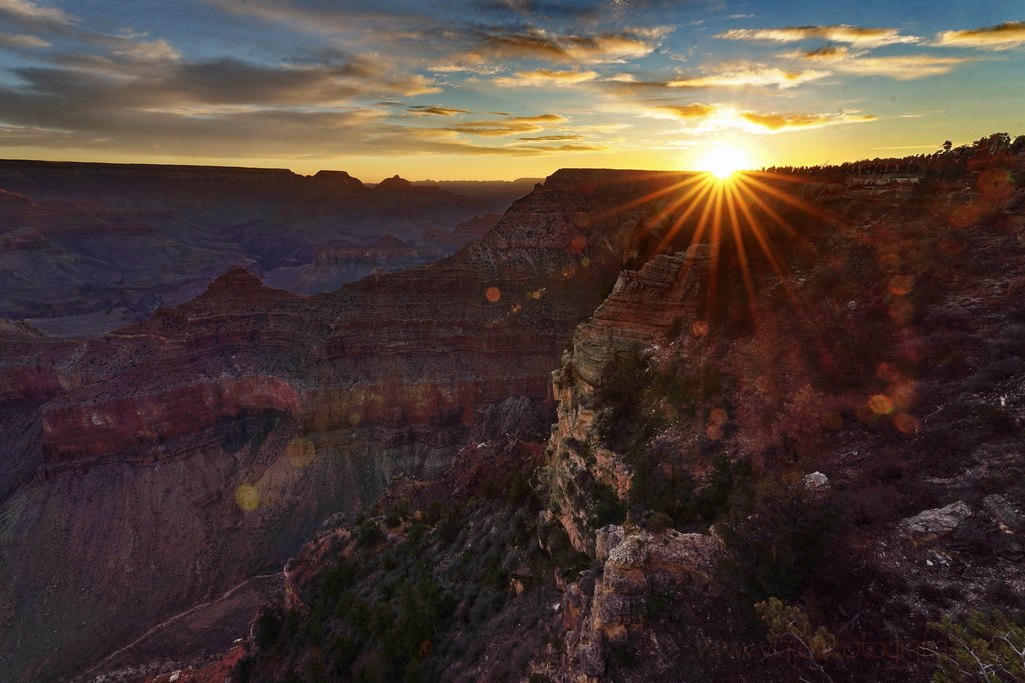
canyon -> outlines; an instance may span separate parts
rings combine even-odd
[[[713,185],[695,211],[685,204],[688,190],[708,182],[696,174],[564,169],[545,179],[495,220],[484,217],[456,230],[469,240],[452,254],[416,268],[369,275],[328,292],[276,289],[274,271],[229,264],[196,296],[94,337],[46,335],[24,319],[0,322],[0,431],[8,438],[0,468],[0,640],[0,678],[13,679],[196,680],[350,679],[360,676],[425,680],[786,680],[827,672],[835,680],[895,677],[927,681],[934,661],[797,656],[778,640],[769,648],[757,614],[796,608],[807,622],[854,642],[927,641],[927,624],[958,610],[1016,606],[1023,596],[1020,458],[1016,445],[1022,417],[1025,159],[977,151],[944,178],[891,186],[838,181],[834,175],[750,174],[742,234]],[[312,265],[334,267],[353,255],[386,261],[377,251],[410,249],[405,236],[360,245],[324,247]],[[20,215],[47,199],[15,184],[4,200]],[[367,192],[409,192],[394,179]],[[737,642],[751,657],[722,648]]]
[[[0,317],[25,321],[54,336],[95,336],[147,317],[157,309],[194,299],[219,275],[232,266],[248,267],[272,285],[305,294],[329,291],[371,273],[408,268],[440,259],[488,230],[510,202],[530,189],[523,182],[495,183],[471,197],[428,185],[414,185],[396,177],[371,187],[342,171],[323,171],[304,177],[283,169],[270,169],[5,161],[0,163]]]
[[[328,294],[302,295],[269,288],[244,268],[229,269],[195,299],[91,340],[47,337],[22,324],[7,324],[2,331],[3,430],[9,439],[2,470],[3,640],[20,644],[2,655],[2,674],[27,679],[71,674],[137,637],[155,623],[282,564],[329,516],[371,503],[399,473],[426,479],[445,472],[485,411],[515,395],[548,412],[552,403],[549,379],[573,327],[599,303],[628,256],[637,252],[638,231],[651,208],[629,202],[680,181],[679,174],[560,171],[510,208],[489,234],[448,258],[418,269],[370,276]]]

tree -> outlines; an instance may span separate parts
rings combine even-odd
[[[996,683],[1025,680],[1025,627],[1020,616],[1016,619],[1007,618],[1000,610],[989,613],[974,611],[963,620],[955,621],[946,615],[940,622],[929,622],[928,627],[940,634],[953,646],[948,650],[931,650],[936,657],[938,667],[932,678],[937,683],[960,683],[966,681],[977,681],[981,683]]]
[[[943,149],[945,153],[949,153],[952,147],[952,143],[950,140],[946,140],[942,145],[942,149]]]
[[[833,653],[838,643],[838,637],[823,626],[813,630],[806,612],[798,606],[785,604],[774,596],[767,600],[753,605],[759,617],[768,630],[768,641],[778,654],[791,656],[808,662],[828,681],[832,680],[820,662],[828,659]]]

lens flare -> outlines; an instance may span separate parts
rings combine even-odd
[[[242,484],[236,489],[235,496],[236,502],[240,509],[246,512],[251,512],[257,509],[260,504],[260,497],[256,487],[250,484]]]

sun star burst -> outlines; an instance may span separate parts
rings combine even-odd
[[[706,171],[720,181],[727,180],[739,171],[749,169],[751,165],[750,157],[741,149],[731,146],[719,146],[708,151],[701,159],[698,166],[698,170]]]

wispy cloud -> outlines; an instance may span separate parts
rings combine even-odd
[[[495,120],[487,120],[460,122],[436,130],[487,137],[500,137],[540,132],[550,125],[568,122],[568,118],[555,114],[545,114],[534,116],[511,116]]]
[[[408,111],[414,114],[419,115],[453,116],[459,114],[466,114],[471,112],[465,109],[437,106],[421,105],[408,106]]]
[[[831,70],[862,76],[883,76],[899,80],[911,80],[950,73],[956,66],[975,60],[971,58],[928,55],[903,55],[867,57],[864,50],[855,50],[842,46],[827,46],[821,48],[805,51],[801,50],[783,53],[782,57],[801,60],[821,65],[827,65]]]
[[[869,48],[895,44],[914,43],[920,42],[921,38],[910,35],[902,35],[900,29],[864,27],[842,24],[837,25],[799,26],[776,28],[746,29],[731,29],[715,35],[720,39],[747,41],[764,41],[784,43],[797,42],[810,39],[818,39]]]
[[[74,23],[74,19],[71,15],[60,9],[29,0],[0,0],[0,17],[17,24],[25,26],[48,28],[52,29],[65,27]]]
[[[113,55],[134,62],[157,63],[178,61],[183,57],[182,53],[165,39],[159,39],[147,40],[146,34],[133,34],[129,33],[109,37],[106,41]]]
[[[541,142],[564,141],[581,140],[584,136],[569,134],[565,134],[563,135],[552,135],[532,137],[521,137],[517,139],[521,141]]]
[[[912,55],[908,56],[874,57],[865,57],[842,62],[835,67],[839,70],[848,73],[865,76],[884,76],[899,80],[911,80],[950,73],[957,66],[974,60],[962,58],[921,55]]]
[[[757,132],[766,132],[775,133],[789,130],[818,128],[834,125],[854,123],[864,123],[878,120],[875,116],[852,113],[809,114],[803,113],[762,113],[750,112],[739,112],[740,118],[754,126]]]
[[[666,27],[638,28],[619,31],[609,31],[590,34],[562,34],[539,28],[532,28],[516,31],[491,28],[478,33],[479,46],[471,53],[471,58],[489,62],[498,59],[536,59],[555,62],[592,63],[614,62],[643,57],[654,51],[671,29]]]
[[[598,77],[598,73],[590,70],[584,71],[569,70],[563,71],[544,69],[538,69],[531,71],[518,71],[512,76],[499,77],[492,79],[492,83],[500,87],[531,87],[557,85],[562,86],[576,84],[594,80]]]
[[[968,30],[954,30],[942,32],[937,35],[936,44],[942,46],[964,47],[1000,51],[1015,49],[1025,46],[1025,22],[1007,22],[998,25]]]
[[[789,71],[775,67],[754,64],[728,67],[710,75],[670,80],[665,85],[670,88],[723,88],[752,87],[776,87],[780,89],[788,89],[829,75],[829,71],[817,70]]]
[[[643,112],[647,116],[682,121],[691,133],[710,133],[731,129],[760,134],[768,134],[811,129],[844,124],[869,122],[877,120],[876,116],[864,115],[854,111],[831,113],[785,113],[738,110],[733,105],[692,103],[684,105],[657,105]]]
[[[591,152],[604,151],[604,147],[597,145],[565,144],[563,145],[544,146],[540,145],[518,145],[516,149],[547,153],[564,152]]]
[[[0,47],[7,47],[15,49],[29,49],[49,47],[52,43],[36,36],[23,34],[7,35],[9,34],[0,34]]]

